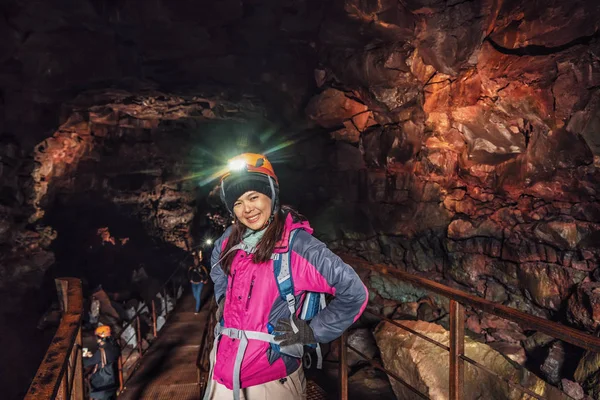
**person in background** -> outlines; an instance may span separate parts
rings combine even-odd
[[[211,261],[211,274],[218,306],[214,349],[211,355],[211,376],[204,399],[250,400],[281,399],[291,400],[306,399],[306,383],[300,357],[303,346],[329,342],[339,337],[364,311],[368,298],[368,291],[354,270],[312,235],[313,230],[306,219],[290,208],[279,206],[278,180],[270,163],[264,155],[246,153],[230,160],[230,170],[221,178],[221,198],[234,218],[234,222],[215,244]],[[295,307],[307,292],[325,293],[334,296],[333,300],[310,321],[297,318],[299,308]],[[293,293],[283,299],[277,282],[283,269],[293,279]],[[279,271],[279,275],[275,273],[274,259],[282,260]]]
[[[120,356],[120,348],[112,336],[110,326],[99,326],[95,331],[96,338],[99,348],[97,352],[93,354],[89,351],[83,352],[83,367],[95,367],[89,379],[90,387],[90,398],[98,400],[112,400],[116,399],[116,393],[119,388],[118,360]]]
[[[204,284],[206,284],[208,280],[208,273],[206,269],[202,263],[203,257],[202,251],[194,252],[192,253],[193,259],[193,265],[189,268],[188,273],[188,278],[191,284],[192,288],[193,295],[195,299],[195,314],[198,314],[201,306],[201,295]]]

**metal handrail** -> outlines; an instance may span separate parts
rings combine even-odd
[[[154,298],[151,303],[151,309],[146,305],[138,310],[126,324],[122,329],[122,333],[136,322],[137,350],[139,357],[135,363],[127,368],[127,371],[132,371],[126,378],[122,377],[127,373],[123,367],[134,353],[132,351],[123,362],[120,356],[119,362],[120,368],[120,384],[119,393],[124,390],[126,384],[133,375],[133,372],[138,368],[144,353],[141,335],[140,318],[142,312],[151,311],[152,315],[152,325],[154,340],[148,344],[151,346],[158,336],[156,309]],[[182,273],[187,271],[178,265],[164,283],[160,287],[156,294],[162,293],[165,304],[165,319],[167,319],[177,304],[177,288],[173,287],[175,301],[172,309],[169,311],[166,294],[166,290],[169,283],[173,282],[173,279]],[[133,337],[133,335],[125,344],[121,344],[119,339],[121,351],[126,348]]]
[[[24,400],[49,400],[57,398],[66,399],[82,399],[84,394],[83,377],[83,368],[81,355],[81,322],[83,314],[83,297],[81,280],[74,278],[60,278],[55,281],[63,314],[58,329],[30,386]]]
[[[205,323],[199,350],[196,362],[198,376],[198,380],[197,382],[200,387],[200,396],[203,396],[204,392],[206,389],[210,372],[210,353],[212,350],[212,345],[214,338],[213,328],[217,322],[215,318],[216,301],[212,295],[208,311],[209,314],[207,323]]]
[[[544,398],[529,389],[502,377],[464,354],[464,329],[465,305],[516,323],[521,327],[542,332],[550,336],[592,352],[600,352],[600,338],[561,324],[528,314],[518,310],[477,297],[465,292],[422,277],[379,264],[368,264],[363,260],[354,256],[342,255],[342,259],[348,264],[373,270],[385,275],[391,275],[405,282],[409,282],[417,286],[434,292],[450,300],[450,311],[449,315],[450,329],[450,346],[446,346],[411,329],[383,316],[378,316],[428,341],[449,351],[450,366],[449,371],[449,399],[458,400],[463,398],[464,380],[464,361],[489,373],[533,397],[539,399]],[[347,335],[345,332],[340,339],[340,399],[347,400],[348,396],[347,386],[348,382],[346,365],[347,349],[350,348],[362,357],[374,367],[381,370],[408,387],[414,393],[416,389],[400,378],[355,349],[346,342]],[[427,396],[419,392],[420,397],[427,398]]]
[[[377,264],[370,264],[368,268],[386,275],[391,275],[405,282],[409,282],[462,304],[466,305],[511,321],[526,329],[536,330],[566,342],[593,352],[600,352],[600,338],[594,336],[573,328],[502,305],[490,301],[428,279],[395,269],[389,266]],[[364,264],[364,260],[349,256],[341,257],[351,265]]]

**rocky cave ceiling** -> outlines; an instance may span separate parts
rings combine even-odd
[[[199,198],[209,194],[190,177],[219,167],[214,159],[228,154],[214,142],[231,143],[229,151],[282,146],[276,166],[283,176],[283,198],[312,217],[318,235],[339,251],[355,253],[372,262],[384,262],[464,286],[482,297],[595,332],[599,309],[584,304],[599,304],[600,174],[600,2],[577,0],[518,1],[514,0],[286,1],[253,0],[193,1],[6,1],[0,5],[0,131],[0,208],[0,288],[21,293],[38,287],[45,272],[56,260],[51,246],[61,234],[51,217],[53,209],[103,201],[134,216],[152,236],[185,251],[193,239],[193,220],[212,206]],[[397,300],[396,293],[372,281],[377,301]],[[241,143],[239,137],[251,138],[252,144]]]

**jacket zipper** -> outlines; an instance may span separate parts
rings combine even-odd
[[[233,287],[234,281],[237,271],[236,269],[233,273],[230,286],[230,299],[233,295]]]
[[[246,307],[245,306],[247,312],[248,309],[250,300],[254,284],[255,278],[253,275],[253,279],[252,277],[249,293],[247,298]]]

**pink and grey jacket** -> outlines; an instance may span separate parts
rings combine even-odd
[[[328,293],[336,297],[310,322],[316,340],[321,343],[329,342],[339,337],[363,312],[368,300],[368,291],[354,270],[326,247],[326,245],[311,235],[312,230],[307,221],[294,221],[288,213],[282,239],[276,244],[275,253],[288,252],[288,241],[291,230],[300,229],[296,234],[291,251],[291,270],[296,300],[299,305],[305,291]],[[252,255],[242,250],[238,250],[233,261],[230,275],[226,276],[219,263],[214,266],[210,274],[214,284],[216,301],[225,296],[223,316],[225,328],[230,328],[268,333],[267,323],[275,326],[279,319],[289,319],[290,313],[286,303],[280,297],[273,269],[273,261],[261,264],[252,263]],[[240,370],[240,387],[244,388],[283,378],[294,372],[300,366],[300,360],[271,350],[269,343],[258,340],[249,339]],[[240,340],[222,335],[218,346],[213,375],[213,379],[233,390],[233,369]],[[228,228],[215,245],[212,255],[212,265],[218,262],[232,228]]]

